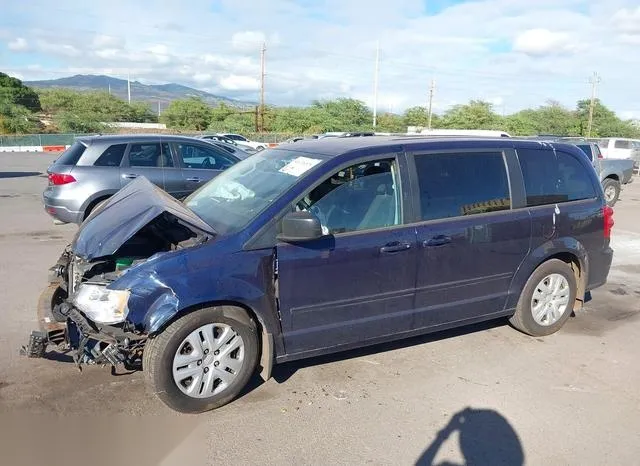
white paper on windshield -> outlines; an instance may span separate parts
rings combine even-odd
[[[298,177],[322,161],[320,160],[301,156],[296,158],[292,160],[280,169],[279,171],[283,173]]]

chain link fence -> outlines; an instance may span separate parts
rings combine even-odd
[[[95,133],[90,134],[42,134],[20,135],[0,135],[0,146],[54,146],[71,145],[77,137],[88,136],[94,135]],[[269,143],[280,143],[294,136],[293,134],[287,133],[260,133],[246,132],[241,134],[253,141]],[[178,134],[186,136],[197,136],[207,134],[214,134],[214,131],[194,132],[184,132],[172,130],[154,131],[145,130],[145,134],[151,133],[168,134]],[[126,133],[141,133],[138,131],[129,131]]]

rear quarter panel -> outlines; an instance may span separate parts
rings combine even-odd
[[[121,186],[120,177],[120,167],[115,167],[77,166],[72,169],[71,173],[78,182],[68,186],[73,190],[73,194],[80,203],[80,210],[84,211],[91,203],[98,199],[112,195],[119,190]]]

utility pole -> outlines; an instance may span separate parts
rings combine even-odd
[[[127,83],[128,99],[128,103],[131,104],[131,92],[130,79],[130,75],[128,71],[127,79]]]
[[[379,44],[379,40],[376,43],[376,56],[375,61],[374,82],[373,117],[373,127],[375,130],[377,123],[377,118],[378,96],[378,92],[379,70],[379,53],[380,49]]]
[[[266,46],[266,42],[263,42],[261,50],[261,79],[260,102],[260,133],[264,132],[264,124],[265,90],[265,60]]]
[[[428,114],[428,129],[431,130],[432,126],[432,110],[433,98],[435,90],[435,79],[432,79],[431,82],[429,90]]]
[[[593,119],[593,114],[595,102],[596,92],[596,87],[600,82],[600,78],[597,72],[594,72],[592,77],[589,82],[592,84],[592,90],[590,104],[589,109],[589,113],[587,131],[586,137],[589,138],[591,134]]]
[[[111,86],[109,82],[108,84],[108,92],[110,96],[111,94]]]
[[[158,101],[158,118],[160,117],[161,111],[161,103],[162,102]]]

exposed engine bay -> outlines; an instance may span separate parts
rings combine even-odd
[[[78,235],[82,235],[82,227],[72,244],[67,246],[55,265],[49,269],[49,286],[42,294],[38,307],[40,330],[31,333],[28,344],[21,349],[21,353],[29,357],[43,357],[48,346],[53,346],[59,351],[71,353],[76,364],[80,369],[82,364],[109,364],[115,367],[121,364],[130,369],[140,368],[142,359],[142,352],[147,336],[141,328],[125,319],[131,290],[110,290],[109,285],[138,265],[145,262],[151,257],[201,244],[214,237],[211,233],[200,230],[167,208],[138,229],[111,253],[107,255],[100,255],[100,250],[96,248],[84,257],[76,253],[74,246],[79,242]],[[114,236],[110,225],[105,231],[113,245]],[[88,240],[102,246],[105,241],[96,241],[94,236]],[[113,315],[104,317],[105,305]],[[91,222],[101,221],[99,213]],[[104,206],[109,209],[110,202]],[[121,313],[113,312],[117,308]]]

